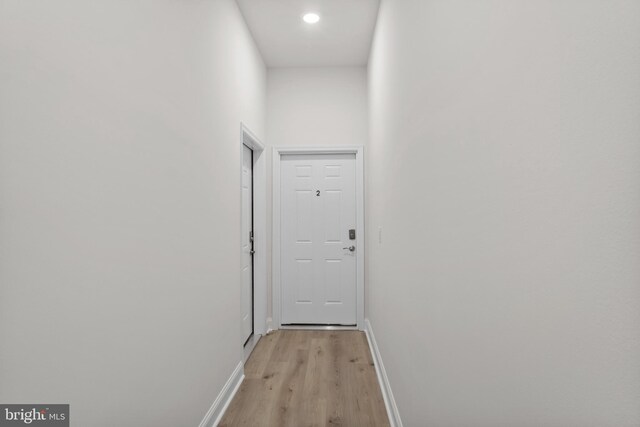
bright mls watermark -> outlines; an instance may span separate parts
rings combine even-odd
[[[41,427],[69,427],[69,422],[70,408],[68,404],[0,404],[0,427],[18,426],[31,425]]]

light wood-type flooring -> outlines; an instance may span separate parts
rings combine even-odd
[[[364,427],[389,426],[385,407],[365,334],[357,331],[334,331],[280,330],[261,338],[245,367],[245,379],[218,426],[223,427],[240,426],[299,427],[323,426]]]

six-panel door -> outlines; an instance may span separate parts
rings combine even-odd
[[[356,229],[356,205],[355,154],[306,154],[302,155],[282,155],[281,162],[281,249],[282,324],[313,324],[356,325],[356,262],[357,240],[349,240],[349,229]]]

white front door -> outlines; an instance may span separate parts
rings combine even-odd
[[[311,324],[356,325],[356,266],[357,236],[349,234],[351,229],[355,234],[356,224],[356,175],[355,154],[306,154],[302,155],[283,155],[281,159],[281,271],[282,303],[281,307],[282,324]]]
[[[252,157],[253,153],[251,149],[243,144],[242,169],[242,219],[241,230],[242,236],[241,240],[242,250],[242,287],[241,296],[242,330],[242,339],[244,344],[249,339],[253,332],[253,193],[253,161]]]

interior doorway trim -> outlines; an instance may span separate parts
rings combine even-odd
[[[267,306],[267,236],[266,179],[267,175],[265,146],[245,124],[241,122],[239,151],[240,155],[240,175],[242,170],[242,162],[243,144],[253,150],[253,172],[254,250],[254,305],[253,322],[254,336],[249,344],[252,350],[260,336],[266,334]],[[249,355],[245,353],[245,360]]]
[[[358,238],[358,249],[356,253],[356,311],[357,329],[363,331],[365,327],[364,318],[364,261],[365,257],[364,210],[364,146],[346,146],[342,147],[273,147],[273,242],[272,265],[272,316],[274,329],[281,329],[281,208],[281,178],[280,173],[281,159],[282,155],[333,154],[355,154],[356,160],[356,231]]]

